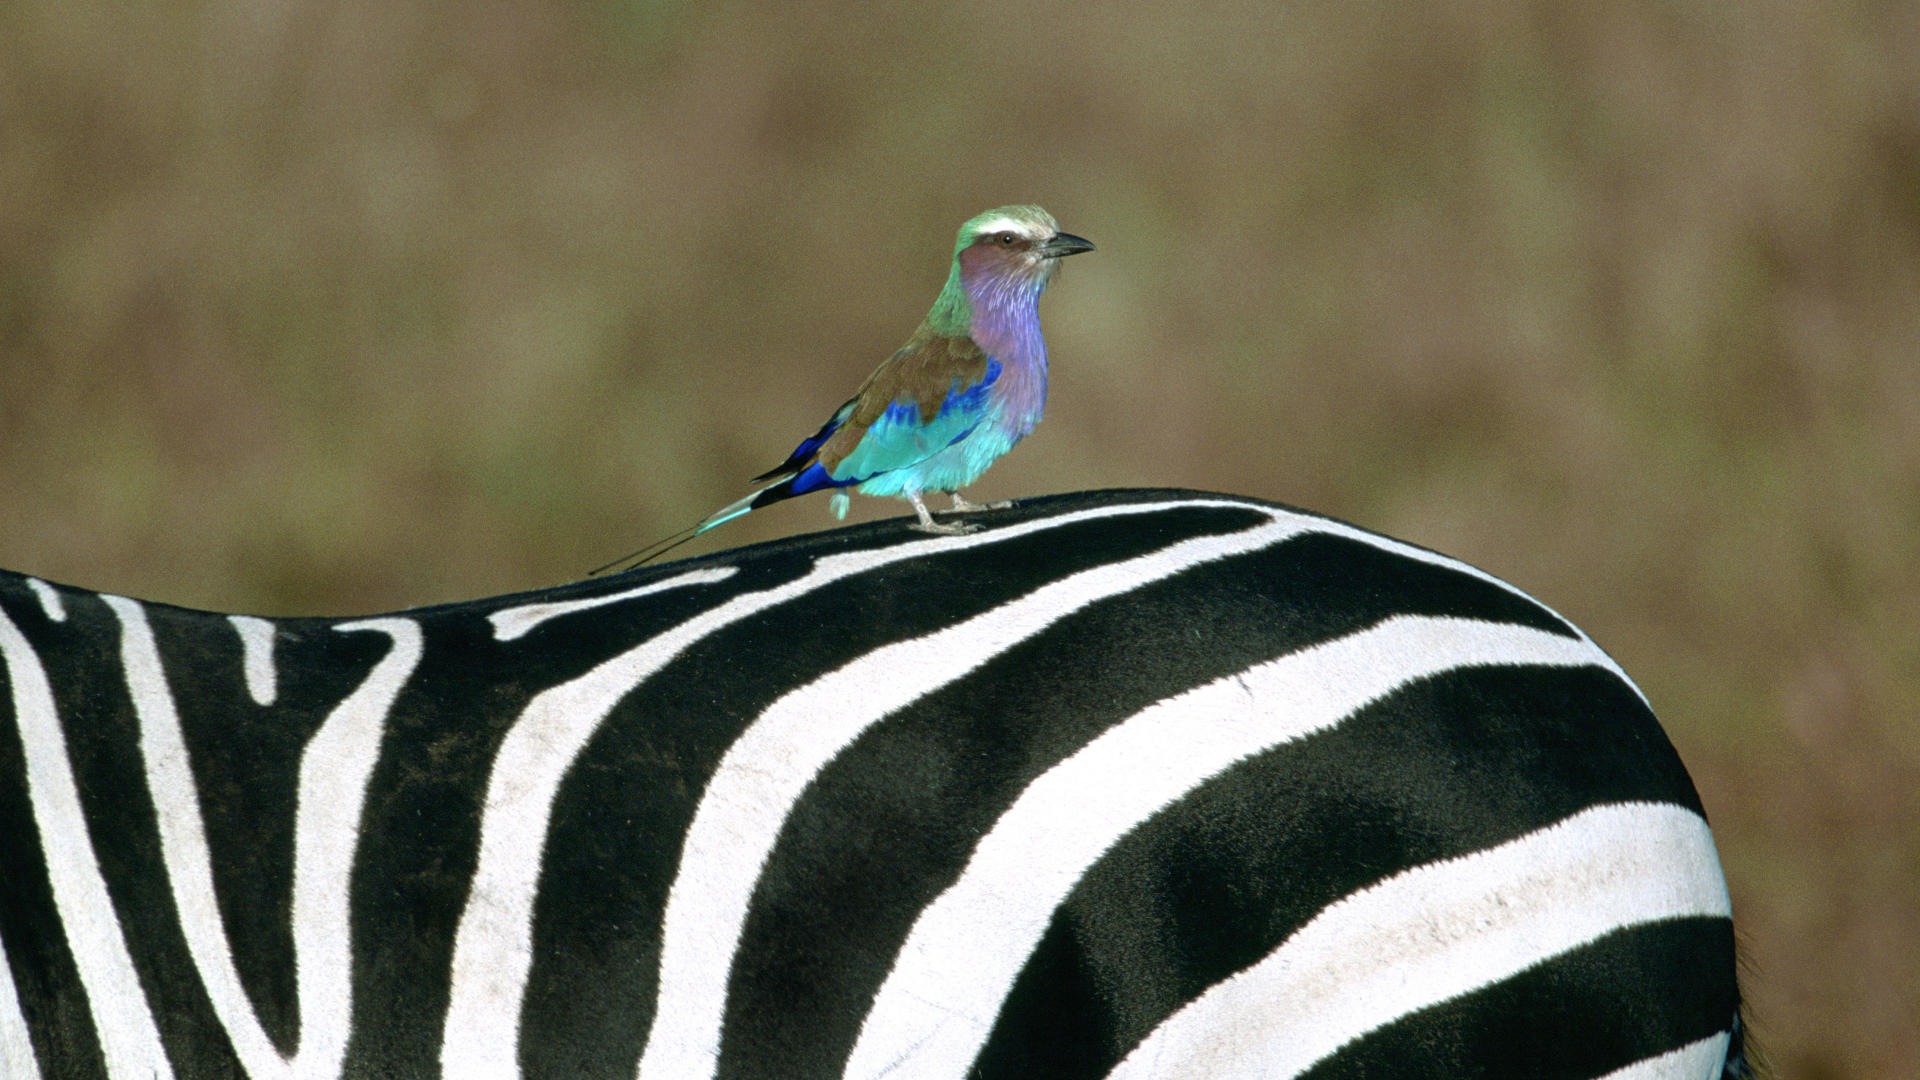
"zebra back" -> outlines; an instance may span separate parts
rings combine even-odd
[[[196,612],[0,574],[0,831],[0,1060],[9,1076],[1117,1077],[1351,1075],[1716,1076],[1729,1057],[1738,1003],[1728,899],[1697,795],[1643,697],[1612,661],[1567,621],[1508,585],[1447,558],[1318,516],[1226,496],[1132,490],[1033,499],[969,536],[929,538],[889,520],[523,594],[357,619],[267,619]]]

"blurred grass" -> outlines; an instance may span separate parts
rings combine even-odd
[[[1048,422],[979,486],[988,498],[1099,486],[1179,485],[1257,495],[1332,513],[1469,559],[1525,586],[1592,631],[1646,687],[1701,785],[1730,875],[1759,1031],[1783,1076],[1920,1076],[1920,63],[1920,7],[1895,3],[1203,4],[1172,16],[1006,3],[895,10],[836,3],[341,2],[112,4],[91,0],[12,0],[0,21],[0,564],[76,584],[208,608],[283,613],[358,613],[556,583],[731,499],[821,419],[913,326],[938,287],[953,227],[986,205],[1037,200],[1101,250],[1071,264],[1043,305],[1056,367]],[[824,505],[800,500],[727,527],[711,547],[826,527]]]

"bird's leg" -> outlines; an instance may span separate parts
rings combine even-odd
[[[958,491],[948,492],[952,502],[951,513],[968,513],[994,510],[1009,509],[1013,502],[1004,500],[984,504],[974,503],[966,499]]]
[[[915,527],[922,532],[938,535],[961,535],[979,530],[981,526],[962,523],[939,523],[935,522],[920,493],[911,491],[906,494],[915,510],[919,520]]]

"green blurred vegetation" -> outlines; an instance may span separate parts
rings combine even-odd
[[[730,500],[817,424],[914,325],[938,288],[953,228],[987,205],[1036,200],[1101,250],[1069,265],[1043,306],[1056,367],[1049,420],[976,491],[987,498],[1106,486],[1184,485],[1294,502],[1462,556],[1525,586],[1585,626],[1643,682],[1700,783],[1730,875],[1759,1033],[1783,1076],[1920,1076],[1920,70],[1920,8],[1910,3],[1202,4],[1166,12],[1003,3],[906,8],[845,4],[369,0],[123,4],[92,0],[10,0],[0,23],[0,564],[66,582],[218,610],[360,613],[557,583]],[[799,500],[726,527],[707,548],[830,526],[823,501]]]

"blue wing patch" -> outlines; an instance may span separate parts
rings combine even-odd
[[[834,479],[823,466],[815,462],[798,473],[791,481],[791,495],[798,495],[827,488],[836,488],[850,486],[859,482],[861,478]]]
[[[856,402],[849,400],[813,435],[802,441],[781,465],[754,478],[752,482],[762,482],[802,469],[803,463],[810,461],[821,446],[841,428],[854,411]],[[804,488],[800,491],[810,490],[814,488]]]
[[[969,436],[986,416],[988,391],[1002,373],[1002,366],[990,357],[984,377],[976,383],[951,389],[932,420],[923,422],[918,404],[908,399],[890,403],[826,480],[835,487],[859,483],[888,472],[909,468]]]

